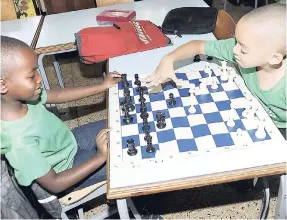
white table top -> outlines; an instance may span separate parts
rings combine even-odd
[[[166,14],[172,9],[180,7],[206,7],[208,6],[204,1],[200,0],[143,0],[145,1],[136,2],[128,4],[122,4],[109,6],[76,11],[64,13],[55,14],[46,16],[38,41],[36,48],[44,47],[61,44],[70,43],[75,41],[74,34],[84,28],[94,26],[99,26],[96,20],[96,16],[104,10],[109,9],[136,10],[136,19],[149,20],[157,25],[161,25]]]
[[[6,21],[2,21],[1,24],[1,35],[7,36],[22,40],[30,46],[32,42],[41,18],[41,16],[34,16],[32,17],[31,17],[20,19]]]

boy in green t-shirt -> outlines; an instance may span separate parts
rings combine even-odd
[[[234,62],[238,64],[243,78],[247,86],[253,95],[257,97],[275,124],[286,138],[286,82],[285,78],[286,74],[286,5],[275,3],[254,10],[242,17],[237,25],[235,34],[236,38],[224,40],[208,41],[193,41],[181,46],[175,50],[163,57],[159,65],[153,74],[149,76],[145,79],[147,85],[157,85],[167,79],[177,80],[173,66],[174,62],[195,56],[197,54],[205,54],[209,56],[213,56],[223,60]]]
[[[53,114],[46,110],[43,103],[61,103],[75,100],[106,91],[120,81],[120,74],[116,73],[109,73],[105,78],[102,84],[73,88],[64,88],[49,90],[45,90],[41,89],[41,77],[37,69],[37,56],[33,50],[27,45],[21,41],[10,37],[1,36],[1,134],[1,154],[4,154],[10,164],[14,169],[16,178],[19,184],[24,186],[28,186],[35,180],[44,188],[53,193],[58,193],[72,187],[76,187],[80,188],[106,179],[105,162],[107,157],[108,129],[105,129],[105,121],[91,123],[85,126],[74,129],[74,135],[65,124]]]

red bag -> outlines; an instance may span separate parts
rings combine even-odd
[[[90,64],[104,61],[110,58],[118,56],[152,49],[166,46],[171,43],[170,39],[155,25],[149,21],[139,20],[135,20],[135,21],[117,22],[112,26],[100,27],[91,27],[83,29],[79,32],[75,34],[76,42],[81,60],[83,63]]]

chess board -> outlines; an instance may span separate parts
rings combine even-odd
[[[205,61],[199,64],[191,65],[178,70],[176,76],[183,81],[177,85],[171,81],[162,84],[162,92],[150,94],[148,90],[144,90],[145,103],[147,108],[150,133],[155,151],[151,153],[146,152],[147,143],[144,139],[143,122],[140,116],[140,108],[139,95],[133,77],[128,78],[130,94],[136,109],[129,114],[133,117],[133,122],[129,124],[123,123],[123,114],[120,103],[124,101],[123,84],[119,83],[116,87],[111,88],[109,96],[111,105],[109,111],[109,118],[111,130],[110,153],[111,177],[117,181],[111,181],[111,187],[120,187],[145,183],[152,183],[205,174],[215,171],[219,172],[242,168],[246,166],[263,164],[262,159],[254,159],[257,155],[269,157],[271,147],[286,153],[286,147],[282,148],[283,138],[259,102],[254,98],[246,87],[242,79],[233,68],[228,67],[228,80],[222,80],[222,71],[219,65],[210,63],[211,74],[204,71]],[[162,129],[157,128],[156,114],[158,111],[163,112],[166,119],[166,127]],[[133,139],[138,153],[131,157],[127,152],[127,139]],[[265,134],[263,138],[255,135],[260,125]],[[176,104],[171,106],[168,99],[171,92],[174,96]],[[252,108],[254,114],[248,116],[244,115],[244,110]],[[190,84],[195,84],[194,96],[190,96]],[[217,83],[217,89],[212,88],[208,80]],[[196,112],[190,113],[189,109],[192,104],[195,108]],[[245,158],[245,163],[235,162],[239,158]],[[134,175],[141,172],[140,177],[135,180]],[[279,163],[287,159],[277,158]],[[273,157],[269,163],[275,162]],[[232,126],[227,122],[232,120]],[[201,86],[202,81],[207,85]],[[217,158],[215,163],[212,158]],[[163,174],[169,172],[168,176]]]

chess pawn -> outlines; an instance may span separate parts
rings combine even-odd
[[[231,118],[233,117],[229,117],[228,122],[227,120],[227,125],[230,127],[234,127],[235,125],[235,123],[233,119]]]
[[[194,114],[196,111],[196,109],[194,105],[191,105],[188,110],[190,112],[188,113]]]
[[[227,69],[223,69],[222,72],[221,76],[220,77],[222,81],[227,81],[228,80],[228,76]]]
[[[148,153],[152,153],[156,150],[155,149],[150,141],[149,143],[148,141],[146,151]]]
[[[258,127],[257,131],[255,132],[255,136],[259,139],[264,139],[266,136],[265,128],[263,124],[259,124]]]
[[[127,145],[128,149],[127,152],[129,156],[133,156],[137,154],[137,149],[136,149],[134,140],[132,138],[127,140]]]
[[[211,88],[215,90],[218,88],[218,85],[215,79],[212,81],[212,83]]]
[[[203,81],[201,82],[199,87],[201,88],[199,89],[205,89],[206,87],[206,83],[207,82]]]

